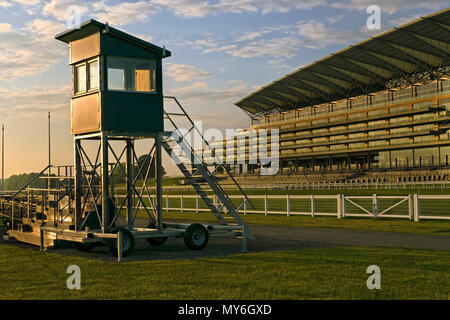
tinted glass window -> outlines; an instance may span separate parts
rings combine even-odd
[[[86,65],[84,64],[76,67],[76,92],[85,92],[86,90]]]
[[[93,61],[88,64],[89,72],[89,89],[95,89],[99,87],[99,70],[98,61]]]
[[[113,57],[108,57],[108,90],[120,90],[142,92],[155,92],[155,62],[151,60],[134,59]]]

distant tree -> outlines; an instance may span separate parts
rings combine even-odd
[[[148,159],[148,161],[146,161],[147,155],[140,155],[142,156],[138,157],[138,162],[141,167],[143,167],[141,172],[144,177],[148,169],[148,167],[151,161],[151,158]],[[151,166],[149,174],[149,178],[153,179],[154,177],[155,179],[155,163],[154,160],[151,164]],[[163,166],[162,169],[162,176],[164,176],[167,174]],[[136,175],[137,173],[139,171],[136,171]]]
[[[119,166],[116,167],[112,173],[112,180],[114,184],[121,184],[126,182],[126,176],[124,171],[125,169],[125,163],[121,163],[121,164],[123,168],[122,170]]]
[[[14,175],[11,176],[7,179],[5,179],[5,189],[8,190],[17,190],[23,187],[33,179],[39,173],[33,172],[31,173],[26,173]],[[48,175],[43,174],[43,175],[34,181],[30,186],[36,188],[46,188],[49,180],[44,178]],[[50,183],[52,187],[53,185],[53,181],[52,179]],[[51,175],[54,176],[54,174]]]
[[[126,175],[124,171],[125,169],[125,163],[121,163],[122,169],[118,166],[115,168],[112,174],[113,183],[116,184],[121,184],[126,182]],[[145,160],[146,160],[147,155],[143,155],[139,157],[138,156],[138,160],[139,166],[143,166],[141,173],[144,178],[147,171],[150,160],[146,162]],[[155,163],[153,162],[150,169],[149,175],[149,179],[154,179],[155,177]],[[138,175],[139,169],[138,165],[135,165],[133,170],[135,175]],[[166,172],[164,168],[162,168],[162,176],[166,176]],[[142,180],[140,176],[139,175],[138,180]]]

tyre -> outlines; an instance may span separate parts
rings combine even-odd
[[[146,238],[147,242],[152,246],[162,246],[168,239],[168,237],[159,237],[157,238]],[[152,229],[156,228],[155,224],[152,222],[151,221],[147,227]],[[163,228],[167,227],[164,224],[163,223]]]
[[[92,243],[94,242],[88,243],[84,243],[74,242],[74,246],[77,251],[84,252],[88,252],[98,245],[97,243]]]
[[[193,223],[195,224],[192,224],[185,230],[184,235],[184,241],[186,246],[191,250],[200,250],[204,248],[207,244],[209,239],[209,234],[207,230],[203,225],[197,223]]]
[[[122,256],[125,257],[127,256],[133,251],[134,247],[134,238],[130,231],[127,229],[123,228],[119,228],[112,231],[113,233],[117,233],[120,230],[122,233]],[[117,256],[118,252],[117,245],[117,239],[111,239],[106,242],[108,243],[107,244],[108,248],[112,255]]]

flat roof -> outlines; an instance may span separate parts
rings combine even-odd
[[[68,43],[88,36],[97,32],[102,31],[106,31],[114,36],[121,38],[137,46],[139,46],[158,54],[163,58],[171,56],[171,52],[170,51],[155,45],[129,34],[97,21],[93,19],[91,19],[82,23],[78,26],[67,30],[63,32],[56,35],[55,39]]]
[[[450,8],[419,18],[411,22],[387,31],[339,51],[299,69],[263,87],[234,104],[240,108],[252,117],[256,117],[278,112],[289,110],[356,96],[386,89],[385,85],[387,81],[449,65],[450,41]]]

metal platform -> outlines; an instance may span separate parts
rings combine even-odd
[[[80,250],[87,251],[98,242],[103,242],[109,245],[113,254],[117,254],[118,260],[122,260],[122,246],[127,245],[135,239],[147,239],[151,245],[162,245],[168,237],[183,237],[188,248],[195,250],[204,247],[210,236],[231,236],[242,240],[242,250],[247,252],[247,239],[254,238],[248,227],[239,216],[238,211],[241,207],[251,202],[228,170],[226,166],[216,165],[211,170],[203,161],[202,156],[197,154],[182,135],[174,140],[174,131],[178,129],[174,115],[191,124],[190,131],[198,131],[204,142],[208,144],[176,98],[170,97],[181,111],[174,113],[165,113],[166,118],[172,126],[174,130],[151,134],[131,134],[99,133],[75,136],[75,166],[48,166],[15,193],[0,199],[0,216],[8,227],[7,238],[39,246],[42,251],[57,247],[60,243],[71,242]],[[188,158],[194,161],[188,164],[181,161],[175,163],[201,198],[217,219],[219,224],[191,224],[171,223],[163,220],[162,203],[161,151],[164,149],[175,160],[172,151],[177,144],[189,153]],[[229,176],[244,197],[243,202],[236,207],[215,176],[219,168]],[[143,163],[138,159],[134,144],[136,140],[150,140],[149,150]],[[120,193],[113,182],[114,172],[122,171],[125,177],[125,191]],[[144,227],[135,225],[138,212],[148,214],[148,226]],[[88,141],[97,145],[96,152],[90,155],[84,145]],[[154,193],[150,192],[148,185],[152,169],[156,187]],[[118,150],[111,145],[110,141],[123,146]],[[212,190],[214,195],[206,192],[207,187]],[[199,179],[205,181],[205,185],[198,183]],[[109,155],[113,155],[113,162],[109,161]],[[213,201],[213,195],[219,200]]]

